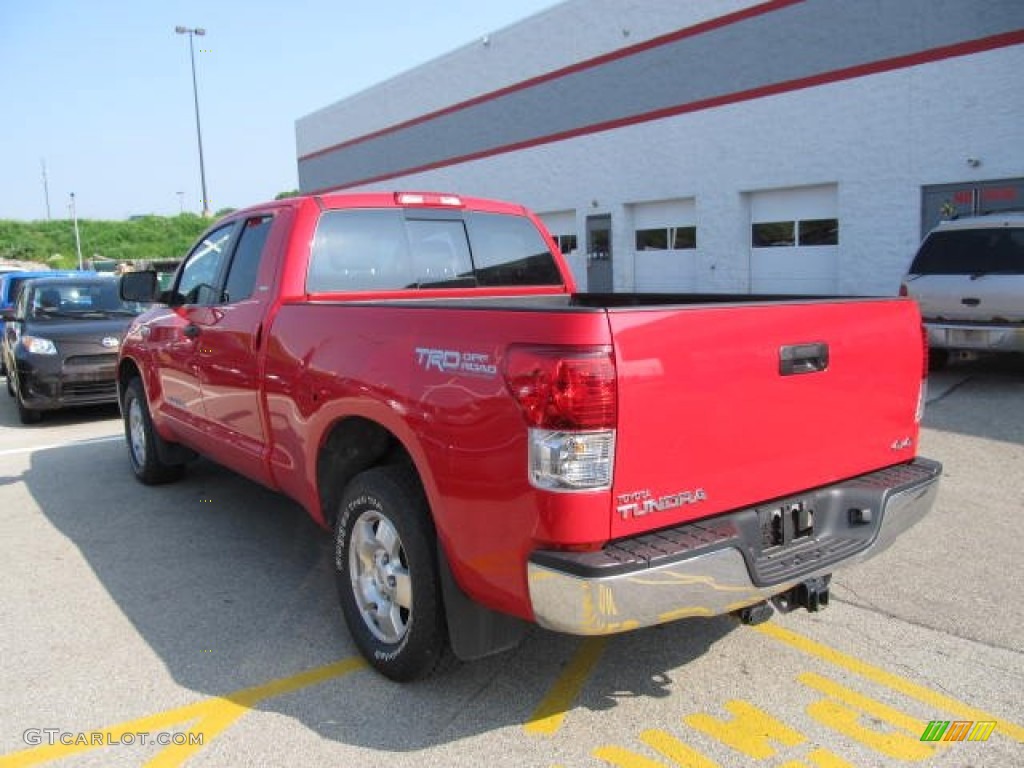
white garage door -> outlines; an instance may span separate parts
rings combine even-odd
[[[641,203],[631,205],[634,231],[633,246],[635,284],[637,292],[688,292],[696,290],[696,252],[697,242],[695,201],[690,198]]]
[[[579,240],[576,227],[576,210],[563,210],[539,213],[538,216],[554,238],[567,261],[580,290],[586,290],[586,257],[579,245]]]
[[[839,276],[839,225],[836,184],[750,192],[751,231],[750,281],[752,293],[834,294],[838,292]]]

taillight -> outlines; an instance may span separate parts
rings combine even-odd
[[[529,429],[529,471],[531,484],[549,490],[592,490],[610,487],[613,463],[617,409],[616,372],[611,348],[606,346],[570,347],[549,347],[514,345],[507,350],[503,372],[509,391],[522,412]]]
[[[581,430],[614,428],[616,420],[616,387],[615,368],[610,347],[548,347],[514,346],[508,350],[505,362],[505,376],[510,390],[530,426],[557,429]]]
[[[929,372],[929,351],[928,330],[926,326],[922,324],[921,328],[922,344],[922,379],[927,379]]]
[[[927,385],[929,370],[929,354],[928,331],[926,326],[921,325],[922,349],[922,372],[917,405],[915,413],[915,422],[920,424],[923,418],[926,403]]]

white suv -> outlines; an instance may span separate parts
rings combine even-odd
[[[942,222],[926,236],[901,286],[900,295],[908,295],[918,300],[927,330],[932,368],[942,366],[953,353],[972,357],[979,353],[1024,352],[1024,214],[993,214]]]

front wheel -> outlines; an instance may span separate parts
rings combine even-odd
[[[128,444],[131,467],[137,479],[144,484],[151,485],[171,482],[180,478],[185,468],[179,464],[168,464],[161,461],[157,448],[160,438],[153,427],[142,383],[139,378],[133,378],[126,387],[122,403],[122,409],[126,439]]]
[[[12,372],[14,377],[13,383],[10,377],[8,379],[8,388],[11,395],[15,396],[20,423],[24,425],[30,425],[38,423],[42,420],[42,412],[27,407],[24,401],[21,391],[21,383],[16,372]]]
[[[396,465],[372,468],[356,476],[344,490],[338,515],[335,540],[335,569],[341,607],[352,637],[364,657],[383,675],[400,682],[428,676],[453,659],[449,646],[436,558],[435,535],[424,494],[411,468]]]

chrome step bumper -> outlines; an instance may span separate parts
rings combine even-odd
[[[599,552],[584,553],[543,550],[534,552],[528,563],[529,592],[536,622],[547,629],[578,635],[608,635],[688,617],[722,615],[774,597],[801,582],[877,555],[928,512],[937,495],[941,464],[920,457],[909,464],[894,466],[793,497],[610,544]],[[814,508],[815,532],[779,547],[765,541],[765,510],[788,508],[798,503]]]

